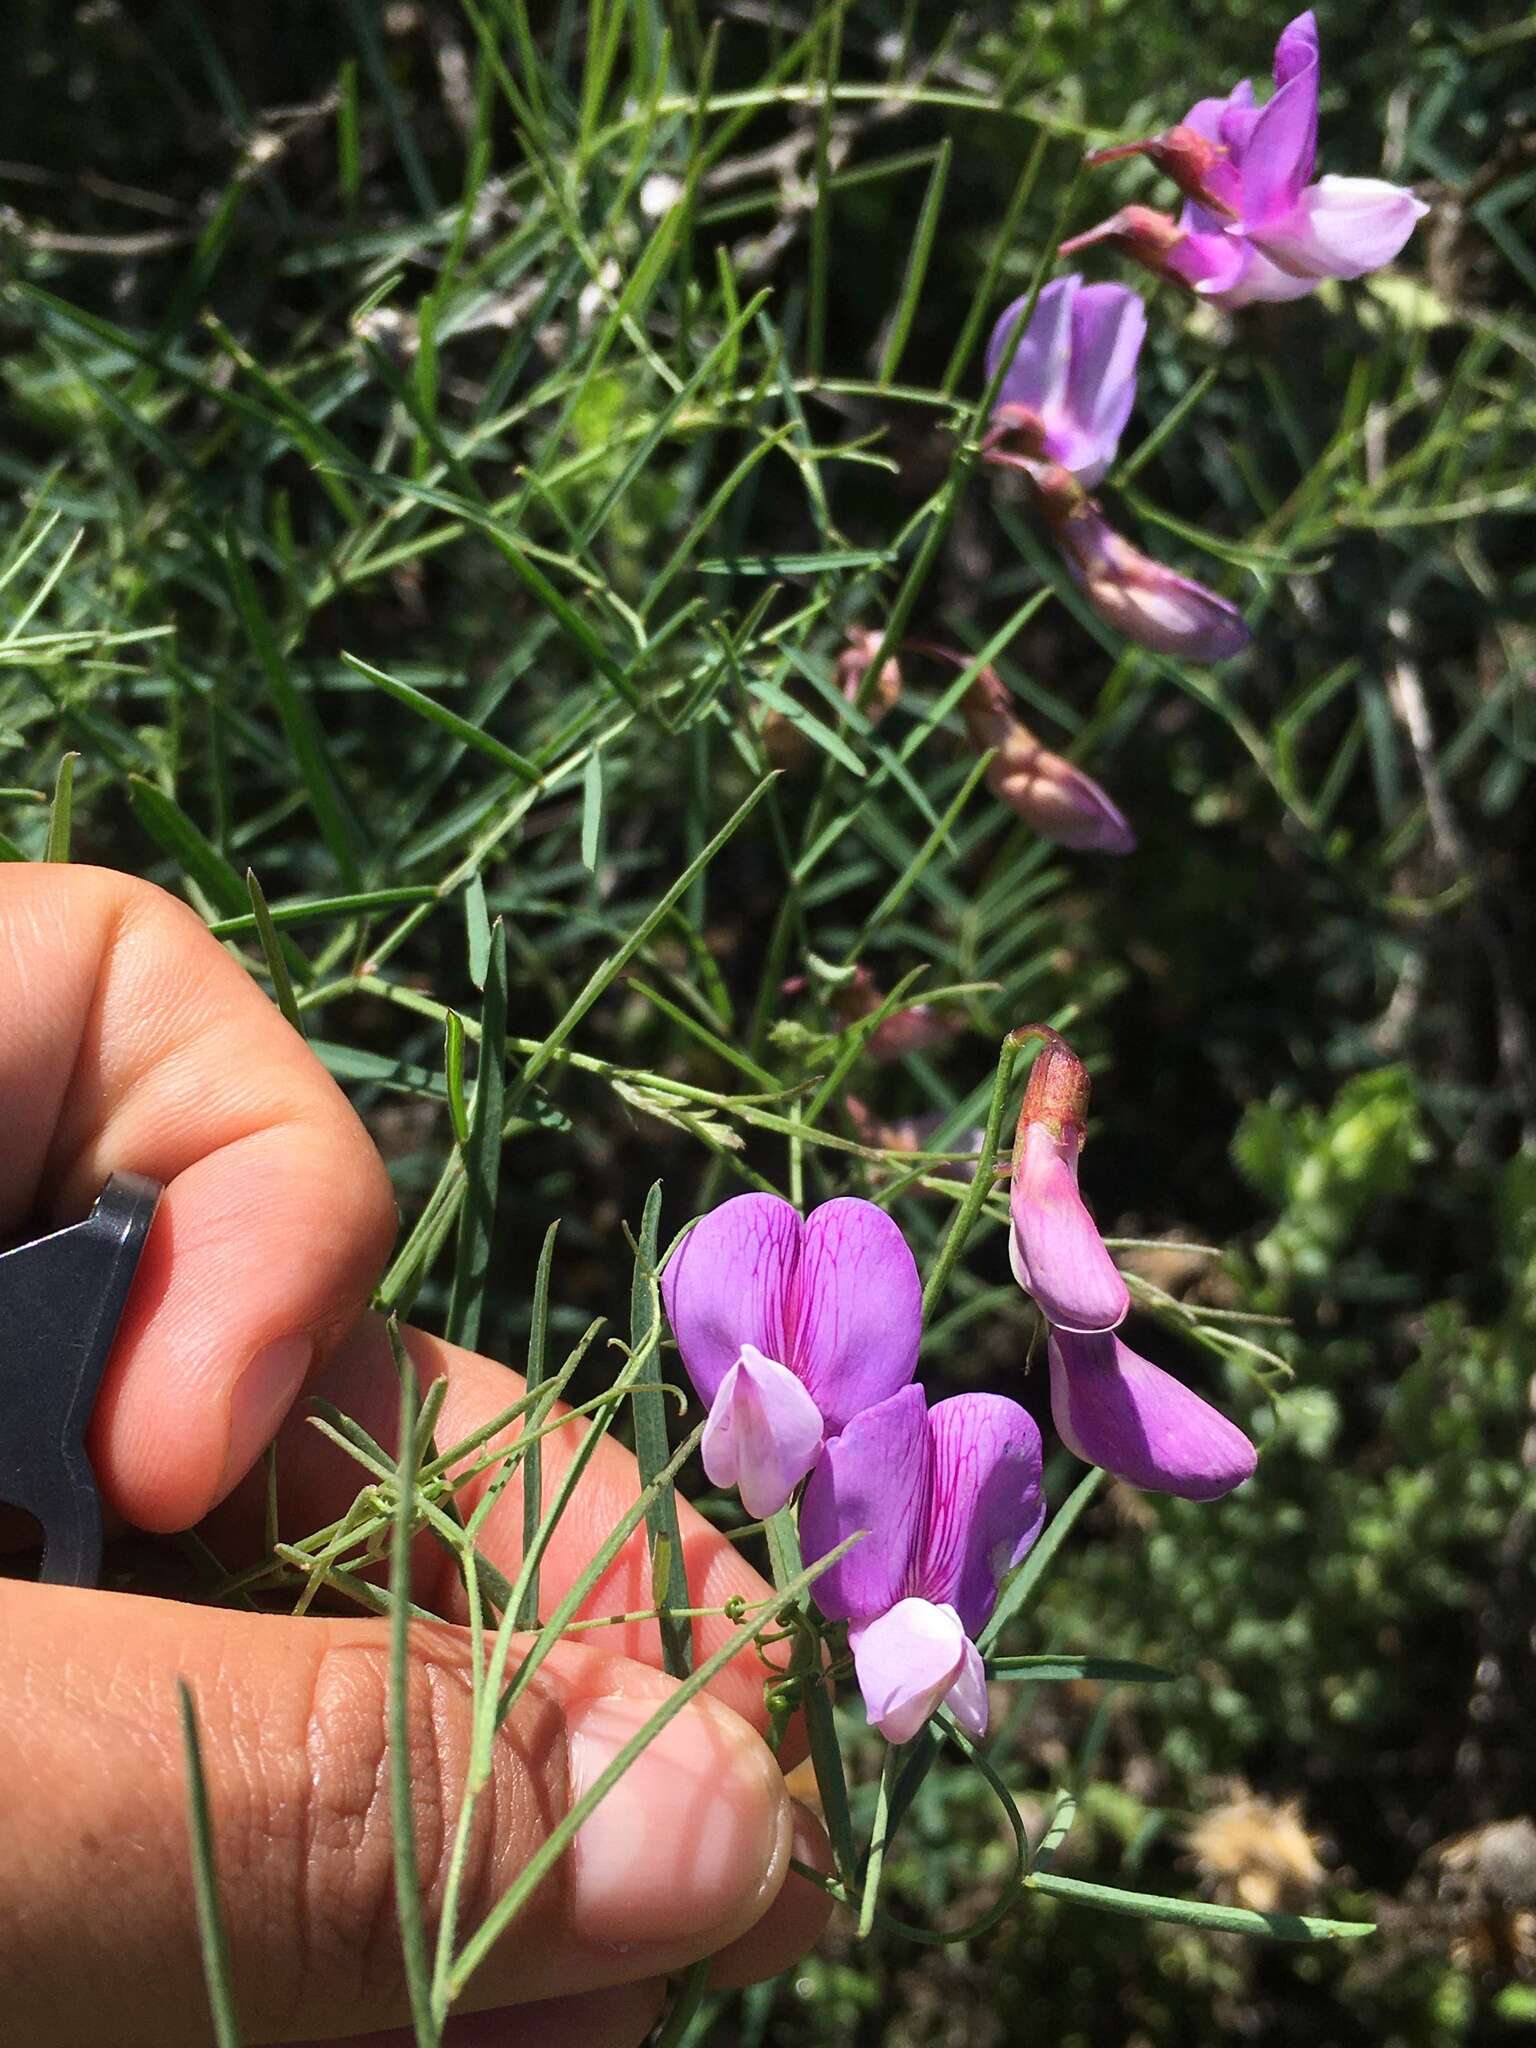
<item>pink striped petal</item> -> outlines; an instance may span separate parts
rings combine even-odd
[[[898,1226],[884,1210],[857,1198],[838,1198],[820,1206],[805,1221],[795,1281],[791,1349],[785,1360],[808,1389],[825,1419],[828,1434],[836,1434],[862,1411],[886,1399],[911,1381],[916,1367],[921,1331],[921,1286],[912,1254]]]
[[[974,1637],[991,1615],[1002,1576],[1022,1559],[1038,1536],[1044,1517],[1041,1438],[1033,1418],[1019,1404],[999,1395],[971,1392],[937,1403],[926,1417],[933,1450],[926,1537],[912,1585],[932,1602],[955,1609],[968,1635]]]
[[[702,1218],[692,1229],[662,1275],[662,1291],[667,1314],[691,1380],[705,1404],[713,1401],[722,1381],[749,1343],[771,1359],[788,1362],[791,1336],[784,1312],[799,1257],[802,1223],[794,1207],[776,1196],[752,1193],[730,1199]]]
[[[865,1532],[859,1542],[813,1583],[816,1601],[828,1618],[863,1620],[891,1609],[906,1593],[924,1536],[930,1491],[932,1448],[922,1388],[910,1386],[857,1417],[827,1446],[809,1481],[800,1509],[800,1549],[807,1564],[820,1560],[857,1532]]]

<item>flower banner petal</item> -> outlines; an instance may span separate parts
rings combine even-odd
[[[1080,287],[1072,309],[1072,346],[1065,407],[1071,445],[1049,451],[1089,487],[1109,469],[1133,406],[1136,392],[1136,365],[1146,332],[1146,312],[1140,295],[1122,286],[1107,283]]]
[[[954,1607],[968,1635],[974,1638],[991,1614],[1001,1577],[1023,1558],[1038,1536],[1045,1514],[1040,1433],[1032,1417],[1019,1404],[999,1395],[971,1392],[936,1403],[926,1418],[933,1449],[927,1536],[913,1579],[914,1589],[933,1602]]]
[[[787,1360],[790,1343],[784,1311],[798,1261],[802,1224],[793,1206],[775,1196],[752,1193],[730,1199],[703,1217],[693,1228],[663,1274],[661,1293],[687,1371],[702,1400],[712,1402],[722,1381],[748,1342],[772,1359]]]
[[[884,1210],[858,1198],[837,1198],[818,1207],[805,1221],[795,1282],[787,1363],[806,1384],[826,1421],[828,1434],[837,1434],[855,1415],[889,1397],[911,1381],[917,1362],[921,1331],[921,1286],[913,1256],[898,1226]]]
[[[858,1531],[866,1532],[845,1557],[819,1577],[814,1586],[815,1599],[829,1618],[863,1619],[886,1611],[906,1594],[923,1537],[928,1511],[932,1449],[922,1389],[910,1386],[858,1416],[827,1445],[807,1487],[800,1511],[801,1551],[807,1564],[816,1562]]]

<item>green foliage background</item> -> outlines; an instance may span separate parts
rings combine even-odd
[[[1264,1442],[1259,1480],[1220,1508],[1108,1497],[1081,1524],[1025,1646],[1104,1651],[1175,1666],[1173,1687],[1020,1703],[1009,1779],[1044,1812],[1067,1782],[1080,1801],[1058,1868],[1166,1891],[1196,1888],[1180,1831],[1235,1783],[1301,1803],[1337,1877],[1322,1910],[1377,1913],[1383,1936],[1348,1953],[1263,1951],[1033,1900],[974,1948],[832,1941],[794,1980],[706,2010],[694,2037],[777,2043],[1266,2041],[1439,2047],[1528,2031],[1536,1997],[1513,1963],[1456,1964],[1431,1852],[1446,1838],[1530,1811],[1536,1061],[1531,1042],[1536,196],[1531,19],[1442,5],[1323,9],[1325,164],[1414,182],[1436,209],[1391,273],[1228,323],[1158,289],[1138,408],[1109,494],[1152,549],[1240,599],[1257,632],[1253,654],[1209,673],[1114,644],[1061,584],[1011,493],[957,467],[987,321],[1038,274],[1057,237],[1154,188],[1142,166],[1078,176],[1084,142],[1153,129],[1266,58],[1283,16],[1251,5],[769,8],[272,1],[246,8],[11,1],[0,103],[0,471],[10,488],[0,568],[0,852],[40,858],[61,754],[74,750],[73,849],[181,891],[269,978],[244,876],[254,868],[282,931],[296,1013],[385,1146],[410,1231],[386,1296],[517,1362],[543,1229],[563,1216],[556,1327],[623,1310],[629,1223],[661,1173],[668,1230],[740,1185],[881,1193],[928,1254],[949,1211],[856,1142],[844,1085],[890,1122],[931,1113],[954,1150],[984,1109],[1000,1034],[1035,1016],[1069,1029],[1099,1077],[1088,1181],[1106,1229],[1223,1247],[1171,1276],[1146,1345],[1226,1402]],[[893,627],[994,653],[1032,722],[1106,781],[1142,839],[1125,863],[1059,854],[967,785],[952,679],[911,662],[902,707],[876,732],[831,680],[845,629]],[[443,1012],[483,1019],[487,919],[508,939],[508,1102],[493,1260],[457,1225],[465,1177],[448,1112]],[[895,1909],[958,1925],[1006,1865],[976,1779],[933,1777],[890,1877]],[[814,964],[866,961],[883,984],[969,985],[946,1047],[822,1085],[842,1051]],[[1030,1332],[996,1229],[975,1243],[924,1357],[931,1385],[1022,1390]],[[632,954],[619,953],[762,776],[765,716],[799,723],[811,765],[781,778]],[[1230,1335],[1253,1329],[1295,1375],[1249,1367]]]

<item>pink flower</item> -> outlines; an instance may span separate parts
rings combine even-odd
[[[1040,1532],[1045,1512],[1039,1430],[1027,1412],[1007,1398],[983,1393],[962,1394],[927,1409],[921,1389],[911,1386],[866,1411],[828,1446],[805,1491],[799,1524],[803,1555],[815,1561],[857,1533],[861,1539],[815,1582],[815,1598],[829,1619],[847,1619],[856,1675],[870,1721],[892,1744],[911,1740],[942,1703],[977,1740],[987,1732],[988,1708],[984,1669],[975,1640],[993,1610],[1001,1577],[1024,1557]]]
[[[760,1518],[778,1511],[820,1454],[823,1443],[861,1412],[909,1383],[916,1367],[921,1325],[921,1289],[912,1253],[888,1214],[859,1198],[835,1198],[803,1220],[790,1204],[771,1195],[745,1194],[716,1207],[693,1228],[662,1276],[663,1299],[686,1368],[709,1413],[701,1448],[706,1473],[717,1486],[737,1486],[748,1512]]]
[[[1168,655],[1205,663],[1232,657],[1249,644],[1251,633],[1234,605],[1196,581],[1178,574],[1140,552],[1110,526],[1092,500],[1083,500],[1065,511],[1046,511],[1053,538],[1072,577],[1091,606],[1105,622],[1137,644]]]
[[[994,419],[1015,431],[1032,453],[1061,466],[1087,487],[1098,481],[1109,469],[1135,399],[1137,361],[1146,330],[1145,310],[1138,295],[1116,284],[1085,285],[1080,275],[1068,275],[1041,289],[1028,323],[1017,336],[1011,361],[1000,385]],[[1020,298],[1007,307],[993,329],[985,367],[991,380],[1027,301]]]
[[[1223,307],[1300,296],[1323,278],[1355,279],[1392,261],[1428,208],[1411,190],[1376,179],[1326,175],[1314,182],[1320,61],[1315,17],[1309,9],[1286,26],[1277,43],[1274,64],[1275,91],[1262,107],[1245,79],[1225,97],[1199,100],[1179,126],[1143,141],[1093,153],[1091,163],[1141,152],[1172,176],[1188,201],[1178,224],[1179,240],[1156,265]],[[1140,234],[1141,245],[1128,250],[1145,262],[1152,250],[1147,221],[1126,221],[1148,209],[1127,209],[1112,222],[1064,246],[1064,252],[1094,240]]]
[[[1014,1034],[1016,1040],[1037,1036],[1045,1040],[1026,1085],[1016,1135],[1010,1203],[1010,1259],[1014,1275],[1053,1327],[1075,1333],[1112,1331],[1129,1313],[1129,1293],[1078,1191],[1078,1158],[1084,1139],[1090,1086],[1085,1068],[1064,1040],[1047,1026],[1032,1026]]]

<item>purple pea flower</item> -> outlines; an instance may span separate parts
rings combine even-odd
[[[870,1720],[892,1744],[911,1740],[942,1702],[977,1740],[986,1733],[988,1710],[983,1664],[975,1639],[993,1610],[1001,1577],[1024,1557],[1040,1532],[1045,1512],[1039,1430],[1027,1412],[1010,1400],[990,1394],[964,1394],[926,1408],[921,1388],[912,1386],[867,1410],[830,1443],[809,1482],[800,1511],[800,1537],[806,1559],[821,1558],[857,1532],[863,1537],[815,1582],[816,1599],[829,1619],[847,1619],[856,1675]]]
[[[1137,361],[1146,331],[1146,314],[1139,295],[1114,284],[1088,285],[1076,274],[1055,280],[1040,291],[1028,324],[1018,336],[1011,361],[1000,386],[994,416],[1033,443],[1032,453],[1063,468],[1086,488],[1100,481],[1111,465],[1135,398]],[[1027,300],[1020,297],[1006,308],[989,339],[986,374],[993,379]]]
[[[826,1439],[912,1381],[920,1341],[921,1289],[912,1253],[891,1217],[870,1203],[849,1197],[829,1201],[803,1220],[789,1203],[773,1196],[749,1193],[726,1201],[696,1224],[662,1276],[664,1302],[686,1368],[709,1413],[701,1448],[706,1473],[717,1486],[736,1486],[749,1513],[760,1518],[778,1511],[816,1461]]]
[[[1314,182],[1320,65],[1315,15],[1309,10],[1290,22],[1277,41],[1274,64],[1275,91],[1262,107],[1255,106],[1252,85],[1243,80],[1226,97],[1200,100],[1178,126],[1161,136],[1093,153],[1092,162],[1145,153],[1178,183],[1188,202],[1178,225],[1182,239],[1168,254],[1164,267],[1218,304],[1233,307],[1259,300],[1298,297],[1323,278],[1356,279],[1394,259],[1428,208],[1411,190],[1377,179],[1325,176]]]
[[[1254,1447],[1240,1429],[1185,1385],[1126,1346],[1114,1331],[1084,1334],[1053,1330],[1049,1344],[1052,1415],[1063,1442],[1079,1458],[1108,1470],[1132,1486],[1203,1502],[1221,1497],[1253,1475],[1257,1461]]]
[[[1111,1331],[1129,1314],[1129,1293],[1078,1191],[1078,1157],[1084,1140],[1090,1087],[1085,1067],[1062,1038],[1047,1026],[1029,1026],[1014,1035],[1016,1042],[1036,1035],[1044,1040],[1026,1086],[1016,1133],[1010,1203],[1010,1260],[1014,1275],[1054,1328],[1078,1334]]]
[[[1215,661],[1239,652],[1251,637],[1235,606],[1145,556],[1111,528],[1088,488],[1107,473],[1135,398],[1136,362],[1145,332],[1145,313],[1138,295],[1115,285],[1088,286],[1075,274],[1042,289],[1024,333],[1015,339],[984,448],[987,461],[1018,469],[1028,477],[1048,531],[1073,579],[1101,618],[1141,646],[1191,660]],[[988,371],[994,377],[1018,325],[1023,299],[1004,310],[988,345]]]

